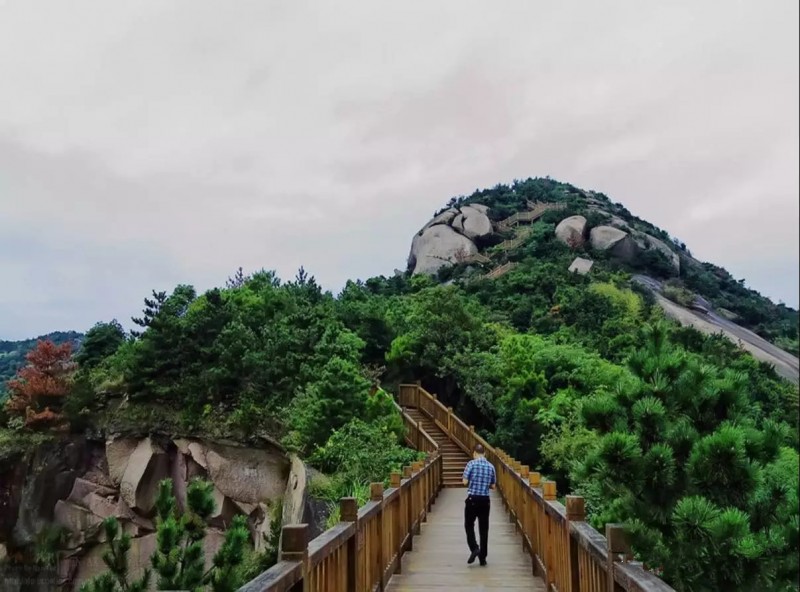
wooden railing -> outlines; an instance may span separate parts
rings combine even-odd
[[[238,592],[283,592],[299,590],[306,592],[370,592],[383,589],[393,573],[400,573],[402,553],[412,549],[414,536],[418,533],[442,485],[442,459],[436,442],[411,418],[403,412],[407,443],[427,454],[425,460],[403,468],[403,472],[391,474],[389,489],[384,490],[383,483],[371,483],[371,500],[359,509],[355,498],[343,498],[340,502],[341,522],[314,539],[308,540],[309,527],[305,524],[283,526],[280,562],[241,588]]]
[[[626,544],[623,525],[608,524],[605,537],[585,522],[584,499],[578,496],[565,496],[566,506],[556,501],[556,485],[554,481],[543,480],[538,472],[532,472],[501,450],[493,448],[475,432],[474,427],[465,424],[435,397],[418,385],[402,385],[399,391],[400,407],[417,408],[429,417],[465,451],[471,453],[478,443],[486,449],[486,457],[496,468],[499,491],[512,520],[521,532],[524,546],[531,554],[534,572],[546,582],[548,592],[674,592],[672,588],[647,570],[639,563],[631,561],[630,551]]]
[[[517,262],[508,262],[492,270],[483,276],[482,275],[483,279],[496,279],[507,273],[517,265]]]
[[[465,263],[490,263],[492,259],[480,253],[475,253],[464,258],[458,262]]]
[[[526,211],[516,213],[498,223],[497,227],[501,230],[507,230],[521,222],[531,223],[541,217],[548,210],[564,209],[566,204],[541,202],[539,203],[527,201],[527,205],[529,209]]]
[[[525,227],[517,231],[515,238],[504,241],[497,246],[498,249],[504,251],[514,250],[523,244],[525,240],[532,234],[532,228],[528,227]]]

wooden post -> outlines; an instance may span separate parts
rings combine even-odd
[[[308,569],[308,552],[309,530],[308,524],[285,525],[282,530],[282,541],[280,559],[283,561],[296,562],[301,562],[302,584],[302,588],[303,592],[311,590],[310,585]]]
[[[421,515],[424,507],[422,483],[421,479],[417,478],[412,486],[414,510],[414,522],[415,526],[413,534],[418,535],[420,531],[422,519]],[[413,463],[412,464],[412,471],[415,477],[419,474],[422,464],[418,461]]]
[[[385,557],[384,559],[385,551],[383,543],[383,520],[384,516],[383,507],[383,496],[384,492],[382,483],[371,483],[370,489],[371,493],[371,501],[379,503],[380,505],[378,512],[375,518],[377,529],[376,537],[377,551],[377,573],[380,574],[378,590],[383,591],[386,583],[385,578]]]
[[[346,581],[347,590],[355,590],[357,586],[358,562],[358,540],[359,536],[358,513],[358,504],[354,497],[340,499],[340,520],[343,522],[350,522],[354,523],[355,529],[354,535],[348,540],[346,546],[347,550]]]
[[[555,501],[557,496],[556,493],[556,482],[547,480],[543,484],[543,498],[547,501]]]
[[[622,553],[627,553],[627,546],[625,536],[624,528],[622,524],[606,524],[607,556],[607,566],[608,590],[614,590],[614,571],[615,555]]]
[[[407,551],[413,551],[413,490],[413,484],[410,480],[412,476],[412,468],[406,465],[403,469],[403,477],[408,480],[407,483],[407,490],[402,499],[404,500],[405,522],[405,530],[404,537],[408,535]]]
[[[422,484],[423,482],[422,491],[423,513],[422,522],[427,522],[427,515],[430,509],[429,504],[430,497],[429,492],[430,483],[428,467],[430,462],[430,457],[426,456],[422,464]]]
[[[571,536],[571,522],[585,522],[585,504],[584,497],[568,495],[566,498],[566,516],[567,520],[566,527],[567,546],[569,555],[568,560],[571,585],[571,592],[580,592],[579,546],[579,541]]]
[[[531,535],[532,555],[535,559],[536,554],[544,554],[542,542],[543,538],[542,527],[540,517],[538,499],[536,495],[532,495],[531,502],[531,518],[532,524]],[[532,490],[540,487],[541,481],[541,476],[539,472],[531,472],[529,475],[529,484]],[[533,574],[537,575],[537,563],[534,558],[533,565]]]
[[[556,552],[559,541],[555,540],[554,524],[555,520],[545,512],[543,514],[545,523],[547,527],[545,545],[545,567],[547,574],[547,580],[546,585],[548,589],[555,580],[556,560],[555,561]],[[556,482],[547,480],[542,483],[542,492],[545,503],[556,500]]]
[[[393,530],[394,536],[393,547],[392,552],[397,552],[402,556],[402,544],[405,534],[403,527],[402,529],[403,519],[402,491],[399,491],[396,502],[397,506],[397,511],[394,518]],[[401,484],[402,477],[400,472],[393,472],[390,476],[390,488],[401,490]],[[398,559],[395,573],[400,573],[401,566],[401,562]]]
[[[448,407],[447,409],[448,413],[447,424],[447,429],[448,435],[452,435],[452,419],[453,411],[452,407]]]

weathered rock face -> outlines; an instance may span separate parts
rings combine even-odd
[[[666,243],[648,234],[633,230],[626,231],[613,226],[599,226],[592,229],[590,235],[590,244],[593,249],[608,252],[612,255],[628,263],[633,263],[641,253],[653,249],[663,254],[671,264],[673,271],[677,274],[680,269],[680,258]]]
[[[649,249],[655,249],[665,256],[670,263],[675,273],[679,273],[680,269],[680,256],[674,251],[664,242],[648,234],[639,232],[635,232],[633,236],[640,250],[645,251]]]
[[[273,451],[213,444],[208,446],[206,457],[210,478],[224,495],[238,501],[256,504],[263,501],[280,497],[284,492],[289,471],[289,463],[284,454]]]
[[[598,226],[591,229],[590,238],[591,247],[596,250],[605,251],[611,250],[620,242],[628,238],[628,234],[622,230],[609,226]]]
[[[308,474],[305,465],[301,459],[293,454],[291,457],[291,465],[290,472],[283,499],[283,509],[282,522],[285,524],[298,524],[303,522],[303,516],[306,508],[307,488]]]
[[[23,490],[27,475],[27,467],[22,458],[18,456],[7,458],[0,464],[0,502],[0,542],[10,541],[12,537],[12,532],[16,523]]]
[[[461,259],[476,254],[479,250],[473,241],[446,225],[437,225],[424,229],[422,234],[414,237],[409,264],[413,267],[413,274],[434,274],[443,266],[456,263]]]
[[[569,272],[584,275],[590,272],[593,265],[593,261],[584,258],[576,257],[568,269]]]
[[[165,451],[150,439],[146,438],[139,443],[129,459],[120,484],[121,498],[133,509],[144,515],[148,515],[152,512],[157,494],[158,483],[169,476],[169,462]]]
[[[106,441],[106,454],[109,476],[114,485],[119,486],[121,482],[128,464],[128,460],[138,446],[138,440],[131,438],[118,438]]]
[[[11,539],[15,546],[26,546],[33,545],[42,531],[53,522],[55,506],[58,500],[66,499],[72,491],[76,478],[87,471],[89,458],[87,443],[81,439],[62,441],[50,446],[44,446],[34,454],[26,468],[26,476],[16,512],[16,518]],[[14,508],[9,508],[10,513],[14,513]]]
[[[488,215],[488,207],[480,204],[474,204],[458,208],[451,208],[437,215],[414,237],[409,258],[409,268],[416,274],[434,274],[442,267],[456,263],[478,252],[478,242],[493,234],[494,230]]]
[[[592,229],[590,233],[590,243],[592,248],[599,251],[607,251],[613,256],[628,263],[633,263],[639,250],[636,242],[632,239],[628,233],[614,227],[608,226],[599,226]]]
[[[558,240],[567,245],[573,248],[583,246],[585,242],[587,221],[585,217],[581,216],[570,216],[561,221],[555,229],[555,233]]]
[[[171,477],[179,507],[184,507],[187,487],[193,478],[200,477],[213,481],[217,511],[211,520],[206,542],[208,561],[223,542],[224,532],[236,515],[246,515],[251,533],[270,531],[271,507],[291,488],[288,484],[290,461],[280,448],[255,449],[197,439],[171,441],[168,437],[110,439],[104,443],[75,438],[46,445],[24,457],[9,459],[0,464],[0,543],[3,553],[30,550],[46,526],[57,525],[66,528],[69,534],[64,549],[68,555],[59,566],[59,573],[71,580],[77,589],[86,579],[106,570],[100,557],[106,550],[101,520],[113,516],[119,520],[122,530],[133,538],[131,558],[133,572],[138,573],[148,564],[153,548],[155,525],[150,518],[160,479]],[[303,464],[297,459],[295,469],[298,480],[291,492],[302,489],[300,506],[291,515],[306,514]]]
[[[472,206],[467,206],[460,209],[460,213],[453,220],[452,225],[455,229],[472,240],[474,240],[491,235],[493,231],[493,226],[485,211]]]

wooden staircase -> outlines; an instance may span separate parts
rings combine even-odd
[[[406,412],[412,419],[420,424],[423,430],[429,434],[437,444],[442,455],[443,465],[443,487],[463,487],[462,477],[466,465],[470,458],[455,442],[436,425],[434,421],[416,409],[407,409]]]

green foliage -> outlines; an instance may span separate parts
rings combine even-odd
[[[382,482],[387,480],[392,471],[401,471],[403,466],[409,465],[418,458],[418,453],[401,445],[397,433],[389,430],[387,426],[375,421],[367,422],[360,419],[353,419],[348,424],[333,432],[327,442],[310,457],[310,462],[325,473],[334,473],[346,482],[360,483]]]
[[[745,398],[747,380],[743,375],[709,366],[672,343],[668,326],[658,324],[642,330],[641,349],[629,358],[629,365],[639,382],[585,399],[580,409],[584,427],[598,434],[596,442],[585,447],[585,459],[571,463],[571,476],[578,489],[592,492],[592,520],[599,526],[608,521],[628,521],[635,550],[646,563],[663,569],[664,577],[680,591],[717,590],[785,589],[797,583],[797,540],[797,451],[785,447],[792,429],[786,424],[754,415]],[[779,473],[787,479],[780,486]],[[795,475],[789,479],[789,465]]]
[[[236,569],[229,577],[234,581],[241,582],[249,582],[278,563],[282,515],[282,503],[279,499],[271,508],[269,517],[270,523],[269,531],[261,542],[263,546],[260,551],[256,551],[248,546],[244,548],[242,561]]]
[[[131,538],[129,534],[123,532],[117,520],[110,516],[102,524],[108,544],[108,550],[103,554],[102,558],[109,571],[96,577],[82,585],[79,592],[143,592],[149,588],[152,573],[149,569],[145,569],[143,576],[137,580],[129,581],[128,553],[131,547]]]
[[[187,489],[187,510],[182,515],[178,511],[171,480],[160,481],[156,505],[157,546],[151,558],[152,570],[147,569],[141,579],[129,581],[128,556],[131,546],[131,536],[122,532],[116,518],[107,518],[102,524],[110,547],[102,557],[109,571],[93,579],[81,588],[81,592],[144,592],[150,584],[151,577],[155,574],[157,590],[210,590],[214,592],[233,592],[244,582],[242,565],[248,544],[249,533],[244,516],[236,516],[225,534],[225,540],[211,561],[211,567],[206,570],[203,543],[206,532],[206,520],[214,513],[213,484],[200,480],[191,481]]]
[[[355,417],[361,417],[365,413],[370,386],[369,382],[362,376],[357,366],[351,362],[334,356],[321,370],[319,377],[299,393],[290,407],[290,418],[291,431],[286,440],[288,446],[308,453],[324,443],[332,432],[342,427]]]
[[[668,285],[663,286],[662,292],[663,296],[672,301],[684,307],[690,307],[693,303],[695,299],[694,294],[690,291],[678,285]]]
[[[80,349],[75,357],[75,361],[84,369],[91,369],[116,352],[126,339],[126,333],[118,321],[113,320],[109,323],[98,323],[87,332],[82,341]]]
[[[280,438],[330,476],[312,480],[313,495],[330,502],[332,523],[343,495],[367,501],[370,481],[380,481],[416,456],[401,445],[402,421],[380,384],[419,380],[492,443],[559,481],[559,488],[583,495],[593,524],[622,521],[630,525],[636,552],[680,590],[786,590],[797,583],[798,514],[797,509],[798,390],[727,339],[668,324],[651,293],[629,280],[633,271],[669,278],[674,274],[671,263],[654,247],[629,266],[597,252],[590,276],[568,273],[575,252],[555,239],[554,226],[566,215],[587,214],[590,226],[607,222],[607,215],[590,211],[588,199],[637,230],[671,243],[670,236],[604,196],[546,178],[517,181],[452,199],[450,205],[484,203],[495,221],[526,209],[529,201],[560,202],[566,209],[548,212],[533,225],[522,246],[506,254],[487,248],[495,263],[516,262],[512,271],[491,282],[470,277],[463,265],[445,269],[439,278],[404,274],[347,283],[338,297],[324,292],[302,268],[294,280],[283,284],[272,272],[237,273],[224,286],[198,295],[191,286],[178,286],[171,292],[154,292],[137,322],[141,331],[128,340],[112,322],[91,328],[78,355],[81,366],[65,409],[75,429],[87,428],[98,414],[113,429],[141,426],[172,432],[194,432],[247,439],[260,434]],[[687,306],[697,294],[736,315],[739,322],[792,352],[798,349],[798,311],[768,301],[719,268],[694,261],[686,246],[673,242],[681,257],[681,276],[667,281],[666,295]],[[168,508],[162,518],[157,577],[168,583],[195,582],[201,574],[197,541],[202,521],[185,521]],[[219,571],[214,586],[255,574],[275,561],[275,540],[259,555],[246,550],[238,567],[229,564],[241,545],[234,536],[220,561],[231,569]],[[0,430],[0,449],[18,450],[30,433]],[[198,517],[205,513],[201,488],[195,490]]]
[[[53,440],[54,436],[49,433],[38,432],[24,429],[23,425],[19,422],[19,418],[13,418],[9,421],[12,427],[8,427],[0,426],[0,461],[19,456],[36,449],[44,444]]]

